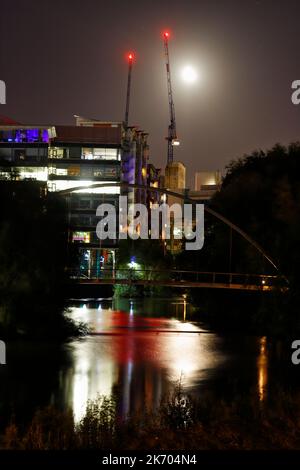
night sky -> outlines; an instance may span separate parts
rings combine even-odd
[[[137,55],[133,73],[130,124],[136,124],[150,133],[150,151],[152,163],[164,168],[166,161],[166,136],[169,116],[162,36],[164,29],[171,31],[170,52],[177,125],[181,146],[176,151],[175,158],[184,162],[188,169],[188,183],[192,182],[193,171],[221,169],[232,159],[258,148],[266,149],[277,142],[286,143],[300,139],[300,108],[291,103],[291,82],[300,78],[300,0],[198,0],[139,1],[93,0],[1,0],[0,23],[0,79],[7,83],[7,105],[0,105],[0,113],[27,124],[73,124],[73,115],[78,114],[103,120],[122,120],[124,116],[127,73],[125,53],[132,49]],[[199,75],[199,81],[190,87],[182,81],[180,73],[185,64],[194,65]]]

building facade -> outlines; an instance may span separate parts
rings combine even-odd
[[[0,125],[0,179],[5,180],[38,182],[43,193],[59,192],[67,201],[68,212],[69,242],[78,246],[80,255],[79,264],[82,275],[98,274],[101,269],[113,267],[115,262],[115,252],[119,240],[99,239],[96,233],[96,226],[100,219],[96,215],[96,209],[102,203],[114,204],[118,215],[118,203],[120,192],[119,183],[139,184],[146,187],[154,178],[152,170],[150,177],[148,168],[149,148],[147,141],[148,134],[135,127],[125,129],[123,122],[106,122],[86,119],[76,116],[76,126],[27,126],[16,124]],[[140,202],[148,204],[150,200],[147,191],[127,189],[122,193],[128,195],[129,202]]]
[[[69,242],[78,245],[80,256],[79,263],[82,275],[90,276],[94,274],[99,276],[101,269],[113,267],[115,262],[115,249],[117,245],[117,240],[99,239],[96,233],[96,226],[100,219],[96,215],[97,207],[103,202],[113,204],[118,214],[118,198],[121,190],[116,184],[121,182],[122,130],[122,123],[98,123],[98,126],[56,126],[49,141],[48,158],[48,190],[52,192],[62,191],[67,202],[68,210]],[[110,185],[103,187],[92,187],[98,184]]]
[[[180,162],[174,162],[167,164],[167,165],[165,169],[165,175],[164,184],[167,189],[174,190],[181,190],[185,189],[186,185],[186,168],[184,164]]]
[[[222,178],[221,173],[218,169],[218,171],[201,171],[195,173],[195,184],[194,191],[190,191],[190,197],[197,198],[204,201],[208,202],[216,192],[220,189],[221,185]]]

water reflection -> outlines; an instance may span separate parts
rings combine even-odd
[[[111,395],[113,385],[117,379],[117,371],[113,360],[102,350],[103,355],[98,358],[98,349],[92,340],[86,340],[83,342],[78,342],[73,345],[73,352],[74,364],[68,375],[72,383],[69,389],[69,395],[66,397],[68,404],[73,410],[75,418],[78,421],[84,413],[86,405],[88,400],[92,400],[96,398],[98,394],[109,396]]]
[[[259,354],[257,359],[258,375],[258,395],[261,402],[265,401],[267,394],[268,372],[268,367],[267,344],[267,338],[264,336],[259,339]]]
[[[270,397],[275,386],[293,383],[295,387],[300,387],[300,378],[290,360],[290,340],[284,342],[278,350],[279,344],[272,339],[241,336],[221,336],[211,332],[193,319],[188,302],[182,298],[178,300],[145,299],[140,301],[119,300],[115,301],[102,300],[78,303],[70,312],[72,317],[89,323],[95,334],[60,346],[52,342],[8,341],[7,346],[7,366],[0,368],[0,427],[15,414],[18,420],[31,418],[36,408],[51,404],[61,409],[72,408],[77,421],[82,417],[88,400],[96,398],[98,394],[109,396],[118,390],[117,412],[120,417],[136,411],[157,408],[163,395],[168,393],[175,382],[181,379],[185,389],[201,398],[203,391],[213,392],[217,399],[230,398],[250,393],[254,388],[262,404]]]
[[[159,405],[162,395],[167,393],[174,382],[181,380],[184,387],[192,389],[199,381],[207,379],[211,371],[225,360],[215,349],[217,339],[214,334],[209,334],[198,325],[186,320],[187,308],[185,299],[181,304],[180,319],[139,315],[132,300],[129,304],[127,311],[101,307],[88,308],[84,306],[74,307],[70,315],[76,320],[87,321],[92,329],[93,336],[73,343],[74,353],[73,388],[68,399],[77,420],[83,415],[88,400],[96,398],[97,394],[111,395],[117,387],[121,396],[118,411],[121,416],[145,408],[154,409]]]

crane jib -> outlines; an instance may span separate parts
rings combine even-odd
[[[175,110],[172,91],[171,80],[170,66],[169,57],[168,43],[169,33],[165,31],[164,36],[164,40],[165,56],[167,76],[168,93],[169,109],[170,119],[170,123],[168,127],[168,156],[167,163],[173,163],[173,141],[177,140],[177,136],[175,116]]]

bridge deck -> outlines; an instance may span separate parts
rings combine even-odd
[[[161,286],[177,288],[207,288],[254,291],[271,291],[277,289],[284,291],[288,288],[285,280],[279,276],[232,273],[204,272],[176,270],[162,271],[157,271],[129,269],[107,269],[96,272],[91,270],[85,274],[81,272],[71,272],[69,277],[80,284],[107,285],[134,285]]]
[[[275,286],[258,285],[229,283],[207,282],[178,281],[154,280],[136,280],[114,279],[82,279],[78,280],[80,284],[86,284],[113,285],[119,284],[126,285],[139,285],[160,286],[182,288],[207,288],[228,289],[260,291],[267,291],[274,290]]]

